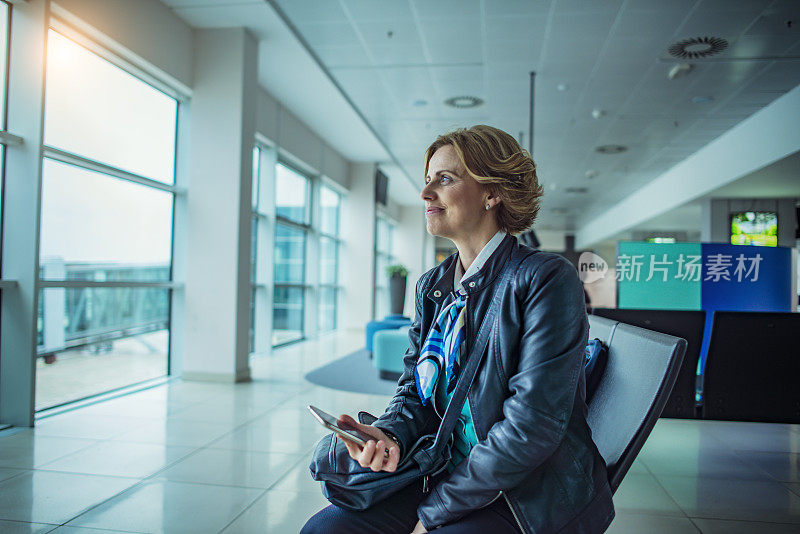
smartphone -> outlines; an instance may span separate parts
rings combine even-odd
[[[341,437],[357,444],[363,447],[368,440],[375,440],[375,438],[364,433],[340,421],[336,418],[325,412],[309,404],[308,409],[315,418],[319,422],[326,428],[334,432]],[[383,456],[388,457],[389,451],[385,448]]]

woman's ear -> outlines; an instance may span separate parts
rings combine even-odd
[[[485,203],[485,204],[490,206],[490,209],[493,209],[501,204],[502,200],[499,197],[492,193],[490,193]]]

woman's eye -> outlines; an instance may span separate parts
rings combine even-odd
[[[452,177],[451,179],[450,177],[445,175],[441,175],[440,180],[441,183],[446,183],[445,181],[447,180],[452,181]]]

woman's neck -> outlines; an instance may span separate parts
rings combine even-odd
[[[453,239],[459,254],[459,260],[465,273],[472,264],[479,253],[499,230],[498,225],[493,225],[458,240]]]

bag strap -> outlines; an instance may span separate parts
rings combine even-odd
[[[506,263],[502,272],[500,280],[495,287],[492,301],[484,319],[495,317],[495,321],[487,320],[483,321],[475,339],[472,349],[459,377],[452,397],[446,409],[432,448],[439,450],[446,443],[454,430],[467,396],[468,391],[475,377],[480,362],[487,346],[492,328],[497,323],[504,289],[510,281],[518,266],[531,253],[524,253],[518,247]]]

